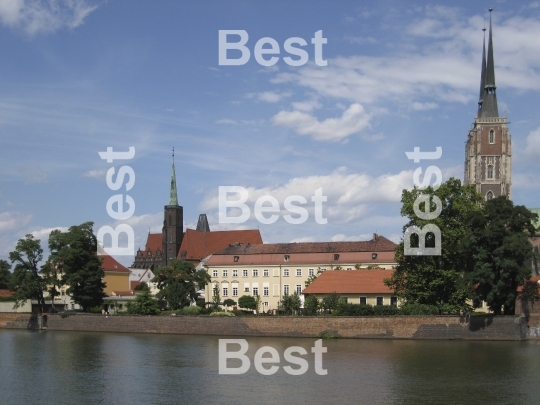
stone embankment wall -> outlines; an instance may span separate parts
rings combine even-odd
[[[540,339],[540,300],[536,299],[537,300],[531,301],[525,300],[516,302],[516,315],[522,315],[526,319],[528,328],[527,333],[527,337],[533,339]]]
[[[285,317],[279,316],[215,317],[179,316],[175,317],[155,316],[110,316],[77,314],[64,318],[58,315],[48,315],[42,324],[49,330],[143,333],[194,334],[206,335],[235,336],[317,337],[324,333],[345,338],[453,339],[480,340],[521,340],[527,337],[527,326],[523,317],[509,316],[473,316],[468,323],[464,317],[448,316],[343,317]],[[34,316],[19,316],[15,319],[6,323],[5,328],[39,329],[40,319]]]

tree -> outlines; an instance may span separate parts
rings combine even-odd
[[[254,308],[258,314],[260,312],[260,308],[262,303],[262,299],[261,299],[260,295],[257,294],[254,298],[255,302],[255,308]]]
[[[279,304],[281,309],[283,310],[286,315],[291,315],[298,312],[301,306],[301,301],[299,296],[296,292],[292,295],[285,294]]]
[[[216,282],[213,287],[212,292],[213,292],[212,299],[214,307],[214,308],[218,308],[219,305],[221,300],[220,295],[220,291],[219,284]]]
[[[196,302],[199,297],[198,290],[204,288],[209,283],[211,278],[205,270],[196,270],[193,263],[174,259],[166,266],[158,267],[154,272],[155,276],[151,281],[157,283],[157,287],[160,291],[156,294],[156,298],[165,300],[170,308],[174,310],[180,309],[191,304],[191,302]]]
[[[254,297],[252,296],[247,295],[243,295],[243,296],[239,298],[238,303],[239,307],[241,308],[253,310],[256,309],[256,301]]]
[[[137,294],[136,298],[132,301],[127,303],[127,311],[129,314],[148,315],[157,315],[160,311],[157,301],[150,294],[149,290],[143,290],[141,294]]]
[[[50,259],[41,267],[40,274],[44,281],[46,286],[46,290],[51,301],[52,308],[56,307],[54,301],[56,296],[60,294],[59,288],[64,285],[64,281],[61,276],[61,272],[59,268],[59,264],[55,263]]]
[[[93,222],[87,222],[80,225],[70,227],[66,233],[56,230],[52,231],[49,237],[50,256],[49,261],[59,268],[63,274],[62,280],[68,286],[67,291],[75,303],[79,304],[85,311],[93,307],[99,306],[103,303],[105,283],[103,282],[104,271],[101,265],[101,260],[97,253],[97,240],[92,230]]]
[[[34,239],[33,235],[27,234],[24,239],[19,239],[14,251],[9,253],[9,257],[12,263],[15,263],[14,271],[10,280],[9,289],[16,292],[14,293],[15,304],[14,308],[21,306],[29,299],[37,301],[42,313],[45,307],[44,292],[46,288],[46,284],[42,277],[39,276],[38,263],[42,260],[43,254],[39,239]]]
[[[470,289],[462,276],[466,260],[463,254],[462,241],[470,234],[467,219],[470,212],[476,212],[482,209],[483,198],[476,191],[474,185],[462,185],[459,179],[452,178],[435,189],[431,186],[422,191],[416,187],[412,190],[403,190],[401,214],[409,219],[404,227],[404,231],[411,226],[417,226],[421,229],[428,224],[435,224],[441,231],[441,255],[405,255],[403,239],[396,247],[396,259],[397,265],[392,277],[384,281],[394,292],[399,297],[408,303],[435,305],[442,311],[454,313],[468,309],[467,299],[470,293]],[[422,219],[417,216],[414,211],[415,202],[425,200],[419,204],[419,210],[432,212],[436,211],[435,197],[439,198],[441,203],[441,213],[434,219]],[[434,233],[427,233],[426,238],[426,247],[434,247],[436,242]],[[419,238],[413,234],[411,238],[411,247],[419,247]],[[427,211],[425,199],[430,196],[430,206]]]
[[[316,315],[319,308],[319,302],[316,296],[314,295],[307,295],[304,302],[304,313],[305,315],[309,315],[311,316]]]
[[[482,300],[487,302],[489,308],[497,315],[503,314],[502,306],[506,315],[512,315],[515,311],[515,302],[518,294],[517,290],[531,275],[531,268],[526,265],[527,260],[533,258],[533,249],[526,234],[533,236],[535,231],[532,221],[537,219],[537,215],[531,212],[523,206],[514,206],[512,201],[503,196],[487,201],[482,211],[472,212],[468,217],[470,228],[470,234],[463,244],[467,259],[466,267],[468,280],[473,288],[472,295],[473,301],[477,306]]]
[[[232,299],[229,298],[229,299],[224,300],[224,305],[227,307],[236,305],[236,302]]]
[[[135,286],[134,291],[150,291],[150,289],[147,283],[143,281],[144,282],[141,282]]]
[[[7,289],[9,288],[9,284],[11,277],[11,266],[8,261],[4,260],[0,260],[0,289]]]
[[[320,305],[323,309],[327,311],[329,310],[331,311],[337,309],[341,299],[341,296],[336,292],[335,292],[325,295],[322,300]]]

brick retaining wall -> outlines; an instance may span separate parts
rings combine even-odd
[[[521,340],[527,338],[527,326],[523,317],[507,316],[485,316],[471,317],[470,322],[466,322],[464,317],[448,316],[343,317],[270,317],[266,316],[228,317],[201,317],[179,316],[175,317],[157,316],[109,316],[82,314],[78,314],[63,318],[58,315],[47,315],[47,330],[145,333],[193,334],[231,336],[249,336],[316,337],[322,333],[326,333],[345,338],[390,338],[413,339],[456,339],[479,340]],[[38,329],[38,316],[22,316],[15,314],[17,318],[6,323],[5,328]]]

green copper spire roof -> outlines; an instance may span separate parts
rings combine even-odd
[[[174,147],[173,149],[173,153],[172,158],[173,156],[172,167],[171,175],[170,196],[170,200],[168,205],[171,206],[178,206],[178,200],[176,182],[175,170],[174,159]]]

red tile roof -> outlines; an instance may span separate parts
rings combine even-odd
[[[112,257],[112,256],[104,254],[106,255],[99,255],[102,260],[102,268],[103,268],[105,272],[111,272],[130,273],[129,269],[124,266],[117,261]]]
[[[354,270],[350,271],[342,270],[330,270],[324,272],[319,276],[307,287],[303,290],[303,294],[326,294],[334,292],[341,294],[374,294],[379,293],[390,294],[394,292],[384,284],[383,280],[392,276],[394,270]]]
[[[113,296],[133,296],[134,294],[134,292],[130,290],[131,291],[112,291]]]
[[[140,281],[130,281],[130,288],[131,290],[135,290],[135,287],[140,284]]]
[[[262,245],[262,239],[259,230],[244,230],[216,231],[204,232],[191,229],[186,229],[178,255],[179,259],[200,261],[209,255],[225,248],[230,245],[239,243],[255,245]]]
[[[152,251],[152,256],[155,256],[158,249],[161,251],[162,249],[162,233],[157,233],[153,234],[149,233],[147,239],[146,245],[144,251],[142,251],[142,255],[146,257],[148,251]]]
[[[15,293],[13,292],[12,292],[6,289],[0,289],[0,297],[6,297],[11,296]]]

